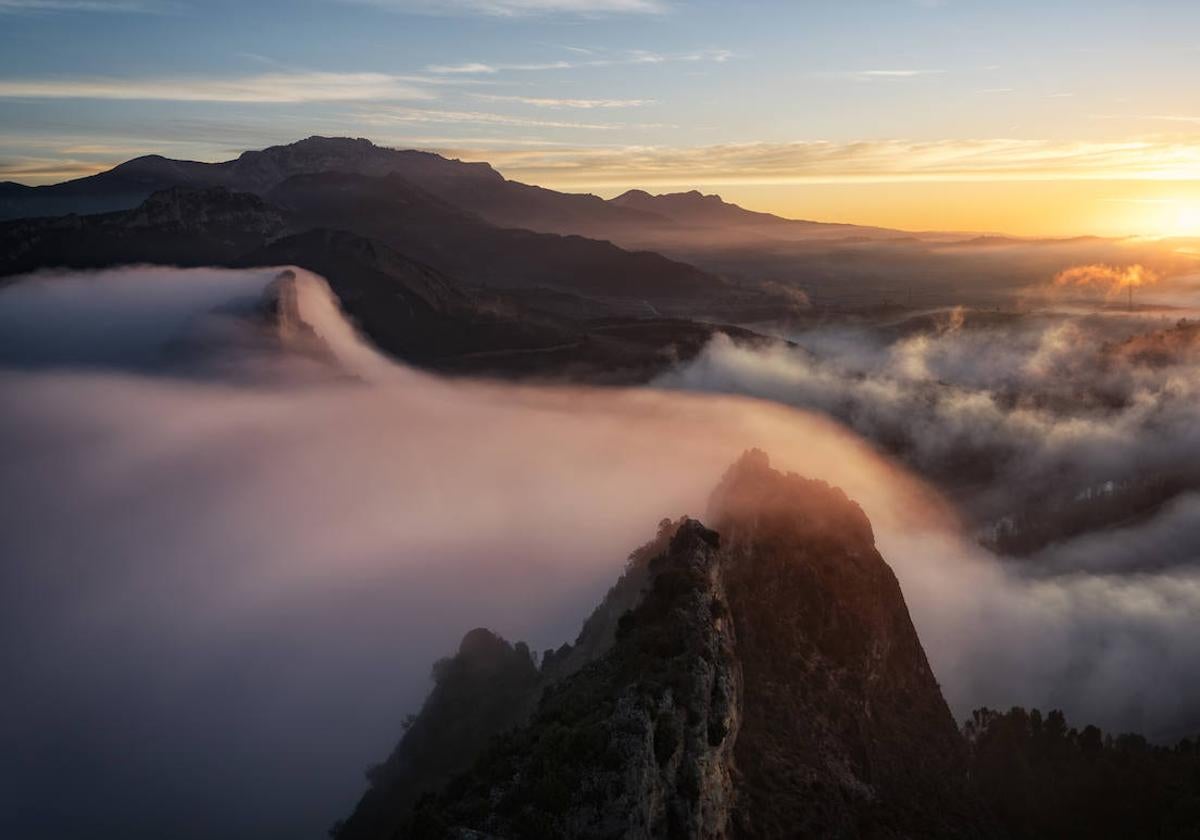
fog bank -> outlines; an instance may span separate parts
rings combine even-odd
[[[753,398],[672,391],[541,388],[442,380],[386,361],[356,338],[318,278],[296,270],[279,286],[280,269],[231,272],[143,269],[41,279],[0,289],[0,323],[23,322],[29,339],[0,346],[0,452],[6,467],[0,474],[0,663],[11,684],[2,723],[0,834],[33,838],[86,833],[128,837],[317,837],[349,809],[363,785],[361,770],[384,755],[428,689],[428,666],[481,624],[540,649],[566,641],[662,516],[702,515],[705,498],[726,466],[751,445],[768,450],[776,466],[835,483],[862,504],[898,577],[935,670],[959,718],[975,705],[1050,704],[1106,726],[1164,730],[1188,726],[1200,699],[1200,584],[1186,564],[1128,575],[1122,567],[1032,577],[999,562],[959,531],[955,508],[865,440],[825,417]],[[94,313],[96,289],[121,291],[108,299],[126,349],[95,362],[110,344],[102,333],[66,354],[41,352]],[[39,321],[27,319],[41,295],[55,298]],[[681,375],[674,386],[708,388]]]

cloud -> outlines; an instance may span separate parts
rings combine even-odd
[[[800,346],[745,347],[717,337],[700,357],[658,380],[664,386],[753,396],[827,413],[873,441],[943,488],[963,516],[964,530],[989,544],[1039,546],[1027,557],[1002,561],[960,536],[881,531],[880,548],[896,570],[923,641],[953,707],[959,712],[1007,692],[1011,703],[1065,708],[1073,719],[1173,738],[1200,726],[1200,680],[1160,681],[1167,672],[1194,673],[1200,646],[1192,635],[1200,600],[1200,500],[1200,436],[1192,418],[1200,380],[1200,329],[1193,320],[1172,327],[1178,314],[1195,315],[1200,298],[1192,289],[1191,310],[1176,311],[1167,327],[1160,316],[1060,311],[1001,313],[954,309],[868,323],[793,328],[786,335]],[[1124,270],[1102,272],[1105,284],[1129,277]],[[1153,354],[1126,352],[1150,346]]]
[[[359,119],[367,125],[378,126],[427,123],[436,124],[467,124],[517,127],[588,130],[595,131],[612,131],[632,127],[622,123],[596,123],[540,119],[485,112],[386,107],[379,107],[360,114]]]
[[[1200,141],[1067,142],[999,139],[904,140],[753,142],[697,146],[670,146],[578,147],[516,152],[481,148],[447,150],[453,153],[485,157],[512,178],[557,187],[671,186],[681,184],[719,184],[923,181],[984,181],[1016,179],[1200,179]]]
[[[845,75],[862,80],[911,78],[915,77],[944,74],[945,70],[915,69],[868,69],[870,70],[849,71]]]
[[[425,67],[428,72],[439,74],[491,74],[497,72],[497,68],[491,65],[475,62],[457,64],[453,65],[435,64]]]
[[[1117,266],[1102,264],[1088,264],[1069,267],[1059,272],[1054,279],[1055,286],[1100,287],[1105,291],[1106,296],[1111,297],[1121,294],[1136,287],[1155,284],[1161,279],[1158,273],[1140,264]]]
[[[1189,124],[1200,124],[1200,116],[1189,114],[1093,114],[1092,119],[1113,120],[1147,120],[1171,122]]]
[[[608,56],[579,61],[568,61],[562,60],[543,62],[505,63],[466,62],[454,64],[434,64],[426,66],[426,72],[438,74],[493,74],[503,71],[532,72],[584,68],[597,68],[627,65],[660,64],[680,62],[702,62],[725,63],[736,55],[731,51],[724,49],[705,49],[681,53],[660,53],[642,50],[629,50],[619,51]]]
[[[163,13],[174,9],[174,4],[144,0],[0,0],[0,15],[11,14],[78,13],[131,13],[154,14]]]
[[[8,159],[0,158],[0,179],[24,181],[61,180],[65,178],[76,178],[99,173],[112,167],[110,163],[73,159],[69,157],[51,158],[30,157],[17,159]]]
[[[777,463],[837,479],[885,523],[886,493],[917,522],[922,489],[823,419],[746,401],[636,391],[522,388],[443,381],[391,364],[362,363],[343,340],[313,277],[300,298],[305,318],[352,377],[273,352],[267,324],[246,319],[277,269],[232,272],[145,268],[39,278],[0,289],[0,399],[13,409],[0,413],[0,555],[0,659],[8,679],[1,729],[0,802],[37,821],[45,835],[74,836],[79,826],[118,825],[120,837],[314,836],[351,807],[365,768],[394,742],[397,721],[423,699],[430,662],[450,651],[465,631],[482,623],[542,649],[569,639],[661,517],[703,511],[706,492],[751,439],[773,447]],[[49,808],[68,795],[72,809]]]
[[[480,14],[488,16],[514,18],[547,15],[574,15],[586,17],[595,17],[615,15],[630,15],[663,14],[670,10],[670,5],[664,0],[348,0],[403,12],[443,15],[464,14]]]
[[[596,109],[607,109],[640,107],[655,103],[650,99],[590,99],[516,96],[511,95],[473,94],[478,99],[495,102],[511,102],[545,108]]]
[[[841,485],[871,517],[881,551],[894,568],[935,672],[960,718],[974,705],[1063,707],[1073,721],[1147,730],[1192,723],[1200,700],[1200,579],[1173,536],[1198,534],[1200,507],[1188,500],[1153,528],[1101,534],[1107,547],[1130,538],[1152,551],[1176,544],[1170,567],[1073,564],[1069,545],[1056,549],[1054,574],[1029,574],[975,546],[946,502],[859,437],[818,414],[740,397],[646,390],[528,387],[437,379],[389,362],[359,341],[319,279],[298,271],[298,315],[330,352],[331,368],[289,354],[283,333],[252,317],[277,268],[234,272],[148,268],[30,278],[0,290],[0,457],[0,556],[0,661],[7,676],[0,792],[24,806],[11,812],[57,821],[44,835],[73,836],[103,824],[122,837],[309,836],[346,813],[361,788],[361,769],[395,741],[398,720],[422,700],[430,661],[452,650],[463,631],[482,624],[543,649],[570,637],[659,518],[697,512],[722,469],[748,445],[764,446],[778,466]],[[809,334],[804,352],[782,347],[740,355],[718,341],[679,386],[710,389],[723,370],[750,392],[812,406],[822,393],[897,417],[928,439],[963,438],[991,416],[1012,435],[1034,435],[1039,412],[989,407],[976,393],[1011,377],[1043,391],[1076,375],[1089,324],[1030,323],[994,334],[973,332],[970,314],[942,313],[931,330],[889,341],[867,331]],[[1098,465],[1113,447],[1147,454],[1167,405],[1122,415],[1111,432],[1059,422],[1045,443],[1050,451],[1099,434]],[[1191,426],[1197,376],[1181,375],[1177,417]],[[922,392],[941,378],[959,389],[943,401]],[[1175,454],[1196,450],[1194,438],[1169,438]]]
[[[399,76],[376,73],[296,72],[292,73],[273,73],[230,78],[123,79],[107,78],[0,80],[0,98],[142,100],[210,102],[285,103],[430,99],[430,94]]]
[[[1193,401],[1200,397],[1200,328],[1165,326],[1160,313],[1007,314],[955,309],[875,326],[835,326],[791,330],[786,334],[800,347],[749,348],[716,338],[699,358],[660,379],[662,385],[750,395],[827,413],[883,446],[951,494],[987,541],[1030,549],[1103,523],[1150,516],[1187,488],[1200,484],[1200,435],[1191,419]],[[1152,274],[1141,267],[1080,266],[1045,284],[1050,291],[1067,282],[1099,282],[1105,290],[1147,280]]]

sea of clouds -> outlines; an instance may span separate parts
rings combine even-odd
[[[363,786],[362,769],[385,755],[428,689],[428,666],[477,625],[543,649],[568,640],[660,518],[703,514],[706,496],[726,467],[747,447],[765,448],[776,466],[834,482],[862,504],[898,577],[937,676],[958,718],[977,705],[1063,707],[1073,721],[1172,735],[1200,726],[1200,578],[1185,549],[1198,506],[1186,495],[1145,522],[1047,547],[1035,563],[1000,560],[975,542],[974,518],[1004,507],[982,488],[960,499],[941,494],[933,464],[958,442],[1013,454],[998,476],[1036,481],[1052,463],[1073,465],[1085,485],[1152,457],[1192,458],[1196,438],[1174,419],[1193,390],[1138,410],[1142,385],[1117,376],[1134,402],[1114,407],[1122,435],[1104,431],[1096,406],[1062,410],[1050,386],[1079,343],[1059,320],[1026,322],[995,338],[968,328],[970,316],[936,315],[929,330],[814,331],[795,345],[745,350],[722,340],[648,390],[535,387],[440,379],[385,360],[356,336],[320,278],[298,270],[215,271],[141,268],[29,278],[0,290],[0,557],[0,664],[9,685],[0,723],[0,835],[28,837],[316,837],[349,810]],[[1036,394],[1026,406],[999,396],[1005,388]],[[1153,550],[1173,559],[1154,565],[1129,555]]]

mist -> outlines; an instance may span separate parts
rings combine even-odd
[[[810,347],[744,352],[721,341],[651,390],[519,386],[439,379],[388,361],[355,336],[321,278],[294,268],[233,272],[140,269],[31,278],[0,289],[0,325],[22,325],[22,338],[1,343],[0,486],[0,664],[10,679],[1,727],[0,832],[13,836],[318,837],[350,808],[363,786],[362,770],[385,754],[428,689],[429,666],[478,625],[543,649],[573,638],[585,616],[662,517],[698,516],[722,471],[747,447],[762,447],[776,465],[841,486],[869,514],[884,558],[894,567],[930,660],[958,718],[978,704],[1060,706],[1075,720],[1168,734],[1199,723],[1200,582],[1185,556],[1157,567],[1129,562],[1115,546],[1151,538],[1162,517],[1104,538],[1115,559],[1088,565],[1087,535],[1053,548],[1051,563],[1022,566],[1000,560],[975,542],[976,501],[953,500],[883,451],[868,423],[880,405],[910,411],[909,383],[926,383],[957,364],[963,386],[1030,369],[936,350],[956,329],[951,320],[899,354],[884,340],[862,345],[852,360],[865,375],[840,377],[814,363],[819,344],[854,346],[836,332],[814,337]],[[1002,411],[979,431],[969,399],[909,418],[926,429],[921,458],[936,455],[939,427],[988,444],[1001,433],[1020,451],[1022,425]],[[1086,426],[1051,447],[1055,458],[1085,464],[1097,431]],[[1158,445],[1179,452],[1196,441],[1170,423]],[[1056,369],[1045,330],[1024,336]],[[861,413],[839,423],[838,401],[849,399]],[[111,330],[94,328],[98,293]],[[1029,423],[1060,415],[1032,405]],[[1193,521],[1186,503],[1163,514]],[[1032,457],[1019,466],[1034,475],[1042,462]]]
[[[1109,520],[1156,514],[1161,506],[1200,481],[1200,435],[1193,421],[1200,380],[1200,333],[1194,321],[1179,320],[1195,310],[1135,314],[1051,309],[1027,313],[953,308],[881,323],[819,326],[787,333],[793,343],[751,348],[718,336],[697,359],[658,378],[660,387],[749,395],[828,414],[896,456],[944,490],[953,492],[963,514],[980,530],[1029,530],[1024,553],[1091,527],[1086,508],[1114,507]]]
[[[754,348],[717,336],[699,357],[658,378],[658,387],[752,396],[815,411],[839,420],[952,498],[960,523],[955,530],[917,535],[911,530],[879,529],[879,545],[898,575],[930,659],[956,712],[977,704],[1062,707],[1071,718],[1170,740],[1200,728],[1199,645],[1195,642],[1200,574],[1200,436],[1194,423],[1200,355],[1193,286],[1185,279],[1158,290],[1178,308],[1119,311],[1048,299],[1046,308],[1030,311],[950,308],[883,319],[791,329],[785,342]],[[999,556],[983,547],[1011,548],[1013,556]]]

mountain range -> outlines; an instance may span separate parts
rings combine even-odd
[[[292,144],[245,152],[234,160],[216,163],[175,160],[156,155],[138,157],[99,174],[46,186],[31,187],[11,182],[0,183],[0,218],[91,213],[132,208],[158,190],[179,186],[201,188],[218,187],[264,195],[296,175],[338,174],[376,177],[393,175],[454,207],[494,224],[543,232],[594,235],[603,229],[738,226],[834,236],[859,235],[898,236],[902,233],[879,228],[791,220],[764,213],[756,213],[697,192],[655,196],[635,189],[608,201],[593,195],[565,193],[508,180],[486,163],[451,160],[430,152],[382,148],[365,139],[313,137]]]
[[[219,164],[173,160],[155,154],[136,158],[99,174],[47,186],[0,183],[0,229],[0,276],[47,267],[110,265],[114,259],[195,262],[202,252],[200,242],[177,242],[178,254],[163,244],[183,231],[137,245],[129,234],[119,255],[88,239],[95,231],[75,218],[105,216],[105,236],[133,220],[128,214],[159,192],[182,189],[196,192],[189,209],[223,191],[260,198],[277,218],[240,221],[267,241],[275,235],[328,227],[376,240],[466,286],[513,292],[528,306],[570,317],[657,317],[744,324],[809,318],[808,304],[824,310],[854,310],[878,305],[941,306],[957,304],[1010,305],[1031,285],[1079,262],[1140,262],[1160,272],[1178,269],[1183,253],[1142,244],[1096,239],[1026,241],[969,234],[913,233],[875,227],[797,220],[751,211],[699,191],[656,195],[633,189],[611,199],[561,192],[507,179],[486,163],[452,160],[430,152],[383,148],[364,139],[314,137],[247,153]],[[224,236],[213,260],[228,258],[242,244],[236,236]],[[218,198],[213,213],[227,212],[227,202]],[[42,240],[40,250],[30,247],[29,238]],[[70,232],[73,226],[85,232],[78,240]]]
[[[590,196],[565,194],[507,181],[485,164],[463,163],[424,152],[387,150],[363,140],[314,138],[245,155],[231,162],[212,164],[143,156],[96,176],[45,187],[2,185],[0,207],[6,215],[46,214],[0,222],[0,277],[53,268],[96,268],[135,263],[224,266],[288,263],[325,274],[353,318],[380,347],[403,360],[444,370],[592,381],[644,381],[669,364],[697,353],[716,329],[752,341],[754,335],[728,322],[797,305],[795,297],[772,287],[741,284],[651,251],[629,251],[602,239],[537,231],[538,220],[556,219],[562,224],[645,223],[650,215]]]

